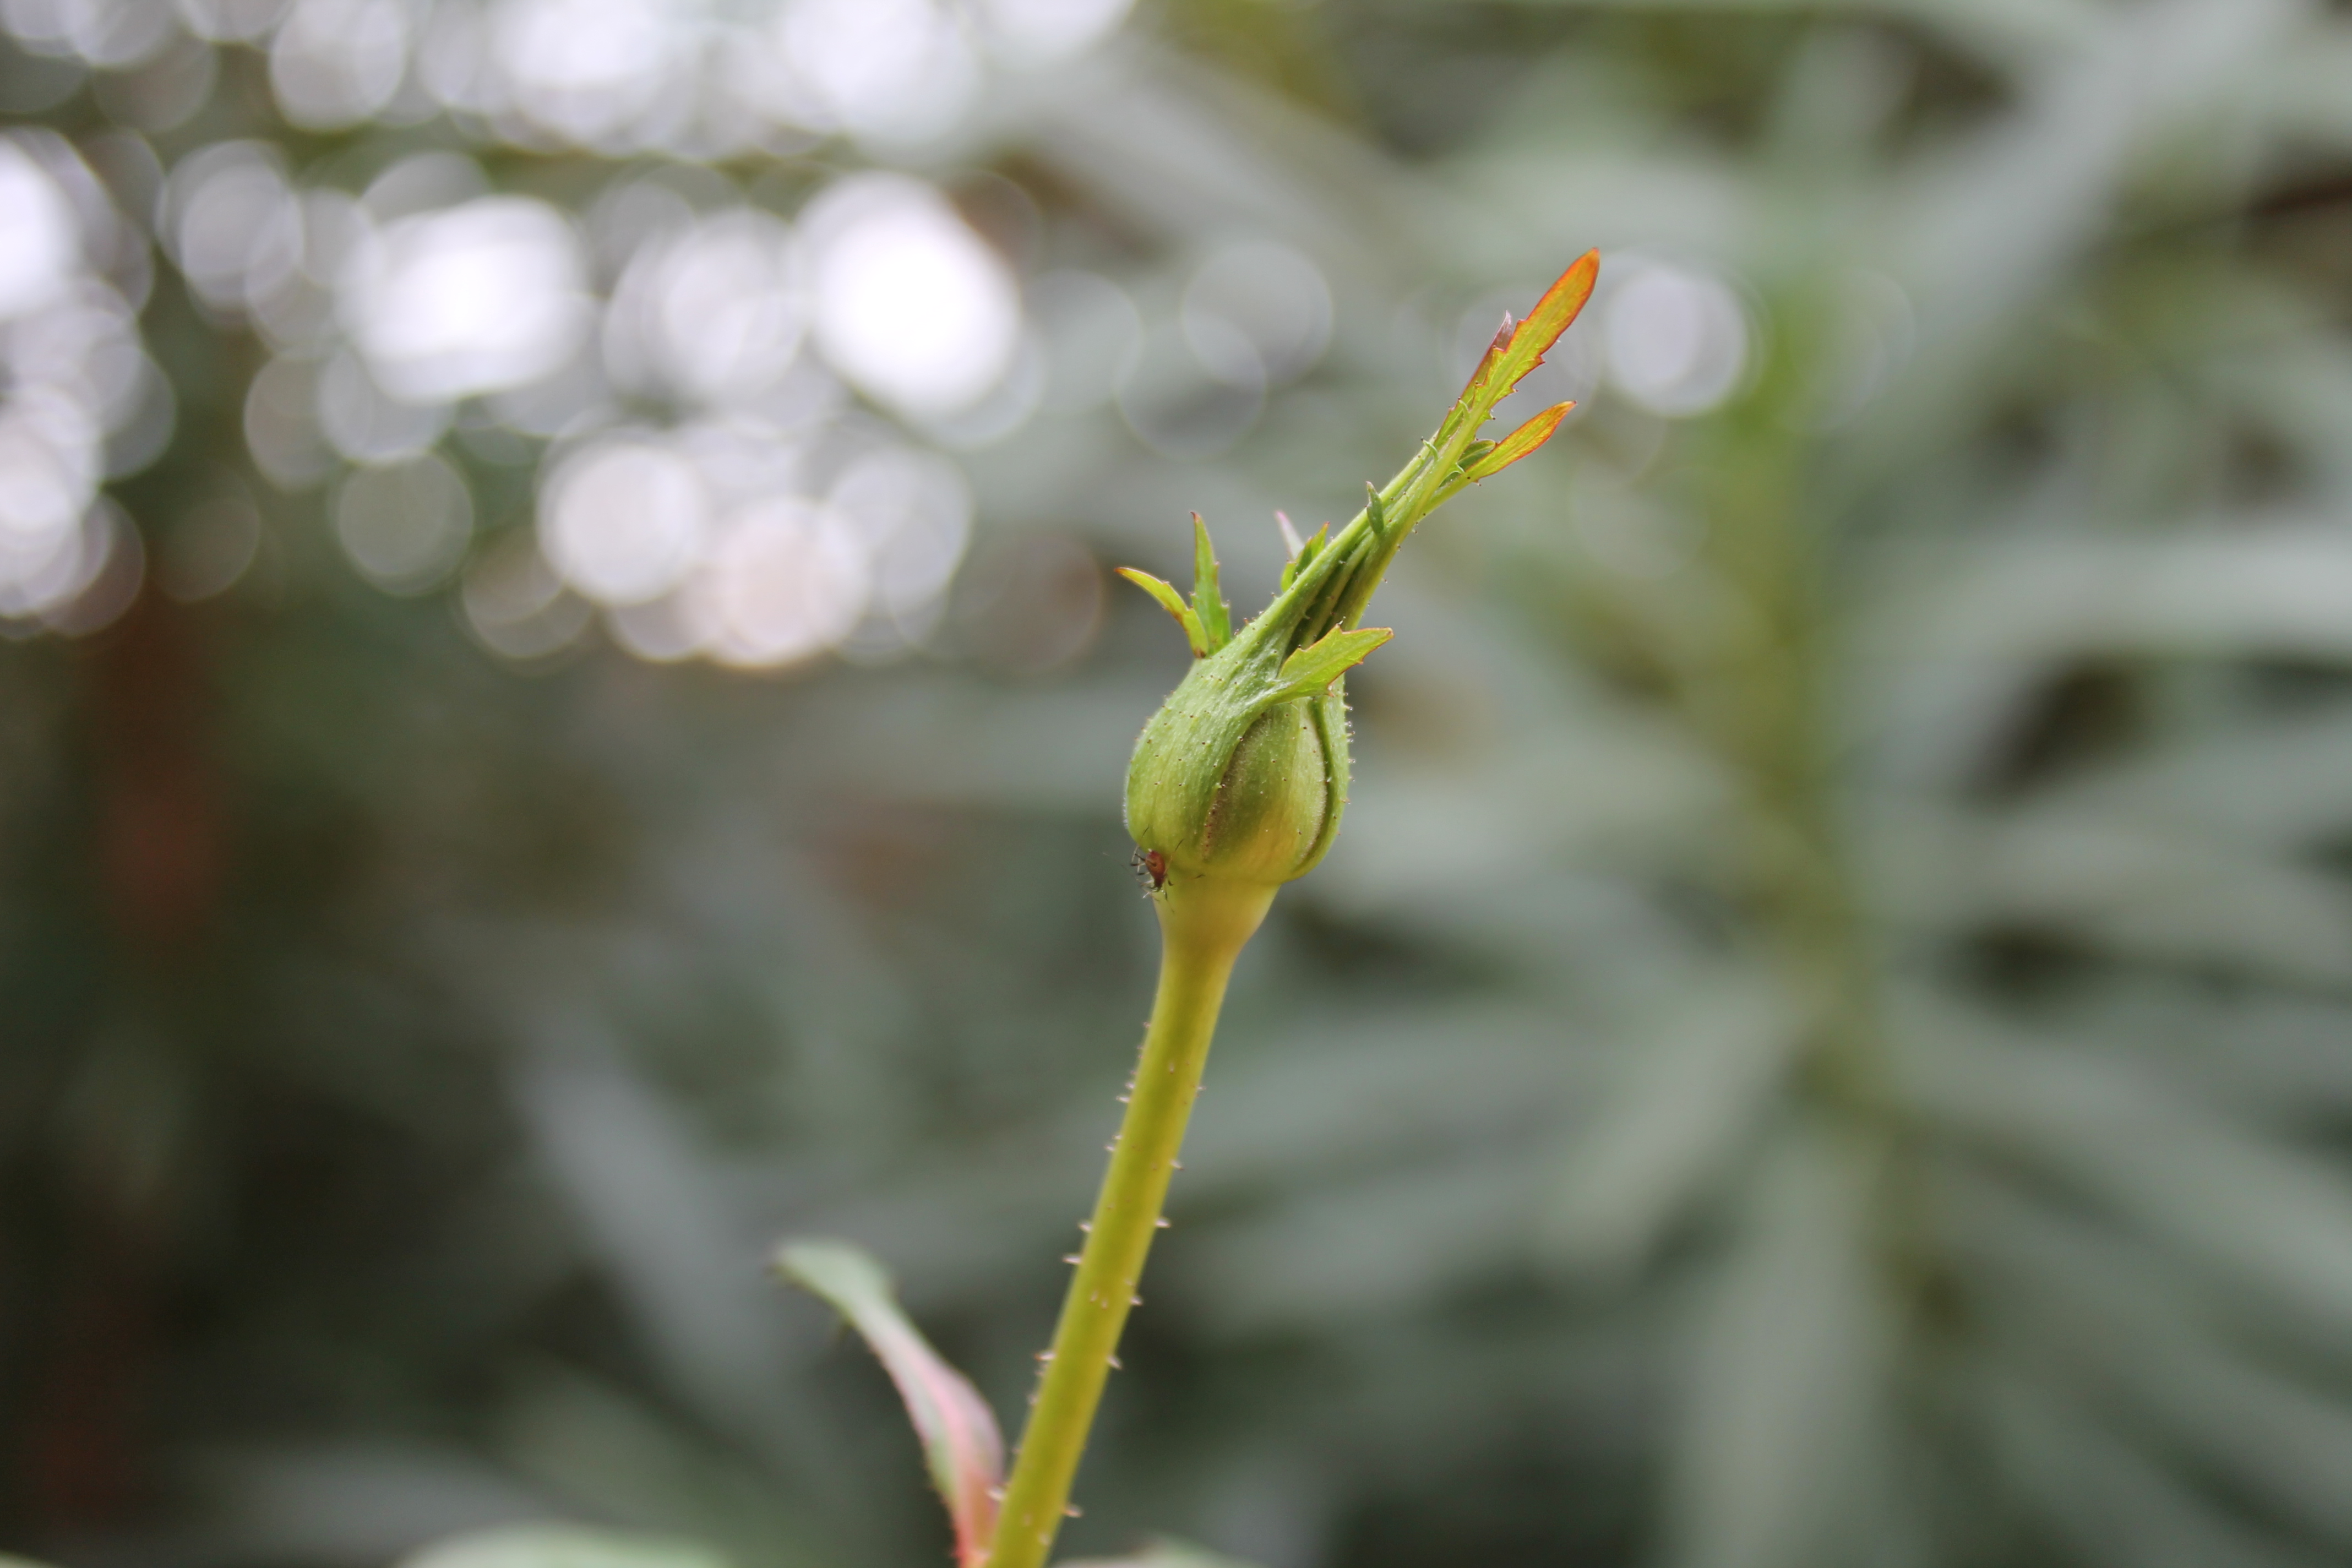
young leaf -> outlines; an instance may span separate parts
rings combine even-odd
[[[1293,542],[1295,547],[1281,574],[1277,594],[1287,591],[1299,574],[1307,569],[1318,556],[1328,542],[1331,525],[1327,522],[1319,526],[1316,533],[1301,542],[1296,542],[1295,532],[1286,532],[1286,538]]]
[[[690,1541],[566,1524],[523,1523],[490,1527],[439,1541],[402,1558],[396,1568],[729,1568],[728,1560],[712,1549]],[[20,1568],[21,1560],[0,1556],[0,1566]]]
[[[1274,513],[1280,534],[1285,543],[1287,557],[1294,560],[1300,554],[1304,547],[1302,541],[1286,512],[1277,509]]]
[[[1596,249],[1579,258],[1553,283],[1528,317],[1515,325],[1507,342],[1497,333],[1497,344],[1489,348],[1465,390],[1464,401],[1485,411],[1502,399],[1538,364],[1580,310],[1592,291],[1598,274],[1599,254]]]
[[[1162,1539],[1154,1541],[1135,1554],[1116,1559],[1092,1559],[1065,1563],[1061,1568],[1251,1568],[1245,1563],[1175,1541]]]
[[[1184,632],[1194,657],[1205,657],[1211,651],[1205,629],[1193,609],[1170,584],[1134,568],[1123,567],[1117,569],[1118,574],[1145,590],[1174,617]]]
[[[1195,532],[1195,566],[1192,607],[1202,629],[1208,652],[1213,653],[1231,641],[1232,635],[1228,607],[1221,595],[1218,566],[1206,526],[1198,512],[1192,513]]]
[[[1491,444],[1489,449],[1465,462],[1462,468],[1465,480],[1477,483],[1538,450],[1550,437],[1574,404],[1563,402],[1544,410],[1523,424],[1499,443]]]
[[[1315,643],[1291,653],[1277,673],[1278,701],[1315,696],[1394,635],[1390,628],[1372,627],[1331,632]]]
[[[970,1383],[939,1355],[898,1308],[890,1279],[881,1266],[862,1250],[843,1243],[813,1241],[787,1245],[779,1250],[774,1264],[781,1275],[820,1297],[843,1315],[870,1346],[896,1384],[922,1443],[930,1476],[948,1508],[954,1528],[960,1568],[977,1568],[988,1553],[998,1513],[994,1493],[1003,1477],[1003,1443],[993,1415]]]

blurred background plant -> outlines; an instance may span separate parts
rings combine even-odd
[[[1101,1556],[1162,1528],[1271,1568],[1471,1563],[2297,1564],[2352,1552],[2352,15],[2315,0],[1392,0],[1349,7],[1247,0],[0,0],[0,779],[5,1544],[71,1563],[367,1564],[477,1526],[564,1519],[687,1538],[743,1568],[936,1563],[946,1542],[885,1379],[758,1272],[773,1236],[821,1230],[873,1247],[949,1355],[1015,1411],[1140,1021],[1152,943],[1117,815],[1127,746],[1183,666],[1153,605],[1103,591],[1102,560],[1180,571],[1192,508],[1217,525],[1241,603],[1277,571],[1271,510],[1339,518],[1566,257],[1603,247],[1601,294],[1521,399],[1584,405],[1549,451],[1429,531],[1389,589],[1399,642],[1357,680],[1358,784],[1346,834],[1244,963],[1165,1246],[1065,1540]]]

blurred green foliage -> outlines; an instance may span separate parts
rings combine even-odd
[[[1664,1561],[1700,1568],[1876,1563],[2301,1564],[2352,1552],[2352,16],[2291,0],[1449,0],[1168,5],[1050,67],[986,68],[953,127],[656,144],[585,116],[563,133],[390,89],[338,120],[249,41],[107,55],[122,6],[10,0],[0,92],[102,180],[134,236],[104,260],[174,395],[173,436],[111,486],[151,563],[136,603],[85,637],[13,621],[0,656],[1,1515],[6,1545],[71,1563],[372,1563],[476,1526],[568,1519],[706,1542],[742,1568],[935,1563],[945,1540],[885,1380],[758,1267],[784,1231],[851,1237],[886,1257],[940,1345],[1015,1416],[1146,1005],[1151,934],[1116,814],[1126,749],[1185,658],[1141,595],[1108,595],[1097,561],[1179,571],[1192,508],[1218,526],[1237,603],[1274,580],[1276,505],[1311,527],[1392,468],[1504,310],[1596,244],[1605,289],[1556,366],[1587,409],[1543,455],[1429,531],[1390,588],[1398,638],[1357,679],[1357,792],[1343,837],[1244,961],[1166,1237],[1065,1540],[1102,1557],[1163,1529],[1273,1568]],[[1080,268],[1124,289],[1147,330],[1120,400],[1056,398],[984,441],[842,404],[828,419],[954,452],[976,506],[971,550],[919,645],[768,675],[631,658],[593,625],[518,663],[469,637],[460,588],[387,594],[356,572],[330,521],[342,460],[278,484],[247,453],[249,384],[275,351],[144,239],[165,170],[239,137],[276,145],[296,187],[356,193],[416,152],[467,152],[490,184],[583,214],[630,182],[789,216],[836,178],[882,165],[933,181],[1024,282]],[[1333,306],[1328,353],[1157,412],[1137,388],[1215,246],[1238,239],[1310,259]],[[530,533],[549,442],[473,400],[434,449],[467,479],[479,563]],[[220,593],[156,591],[217,502],[259,518],[252,565]],[[288,50],[271,5],[189,4],[193,24]],[[473,6],[396,5],[415,60]],[[325,38],[383,10],[305,4]]]

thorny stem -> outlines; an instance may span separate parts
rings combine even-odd
[[[1161,1212],[1232,969],[1278,890],[1276,885],[1184,878],[1171,880],[1153,900],[1163,931],[1162,964],[1154,1005],[1125,1114],[1001,1508],[987,1568],[1042,1568],[1067,1508],[1071,1487]]]
[[[1160,985],[1123,1123],[1067,1294],[985,1561],[987,1568],[1042,1568],[1068,1506],[1069,1492],[1154,1234],[1233,966],[1280,885],[1181,872],[1154,893],[1164,940]],[[1373,592],[1407,534],[1450,495],[1532,450],[1555,430],[1566,405],[1549,410],[1502,443],[1482,442],[1476,434],[1498,404],[1550,348],[1589,297],[1599,259],[1591,251],[1561,274],[1525,323],[1507,319],[1435,434],[1309,563],[1302,553],[1259,626],[1282,635],[1287,646],[1271,650],[1261,637],[1242,651],[1294,655],[1338,629],[1357,630]],[[1187,610],[1167,584],[1139,577],[1184,624],[1198,656],[1230,647],[1205,530],[1199,530],[1194,606]],[[1344,796],[1345,748],[1325,736],[1324,757]],[[1156,718],[1138,750],[1140,758],[1162,720]],[[1331,719],[1317,700],[1318,729]],[[1474,449],[1495,465],[1466,462]],[[1152,865],[1166,858],[1151,845]]]

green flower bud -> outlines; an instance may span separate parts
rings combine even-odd
[[[1338,558],[1307,560],[1321,546],[1305,547],[1276,605],[1236,636],[1230,629],[1207,531],[1195,515],[1196,583],[1189,605],[1166,584],[1128,571],[1177,616],[1201,658],[1140,736],[1129,771],[1127,822],[1156,888],[1171,873],[1276,886],[1305,874],[1330,846],[1345,803],[1349,761],[1341,675],[1391,635],[1386,629],[1335,630],[1299,647],[1319,606],[1328,619]]]
[[[1303,875],[1322,858],[1339,826],[1349,773],[1345,704],[1336,679],[1323,694],[1284,700],[1268,695],[1279,689],[1275,661],[1237,641],[1215,657],[1200,662],[1143,731],[1131,763],[1127,789],[1127,823],[1149,866],[1158,856],[1156,883],[1172,872],[1276,885]]]
[[[1588,254],[1562,276],[1524,323],[1508,318],[1436,434],[1386,489],[1368,491],[1367,508],[1334,538],[1327,528],[1295,548],[1275,603],[1237,634],[1232,630],[1207,531],[1195,513],[1195,582],[1189,603],[1169,584],[1128,568],[1121,574],[1150,593],[1181,626],[1198,662],[1144,729],[1131,760],[1126,795],[1127,822],[1155,893],[1172,878],[1276,887],[1304,875],[1320,860],[1337,836],[1350,775],[1343,674],[1393,634],[1357,624],[1404,535],[1440,503],[1540,447],[1570,407],[1548,408],[1498,443],[1476,437],[1494,407],[1542,357],[1591,291],[1598,258]]]

